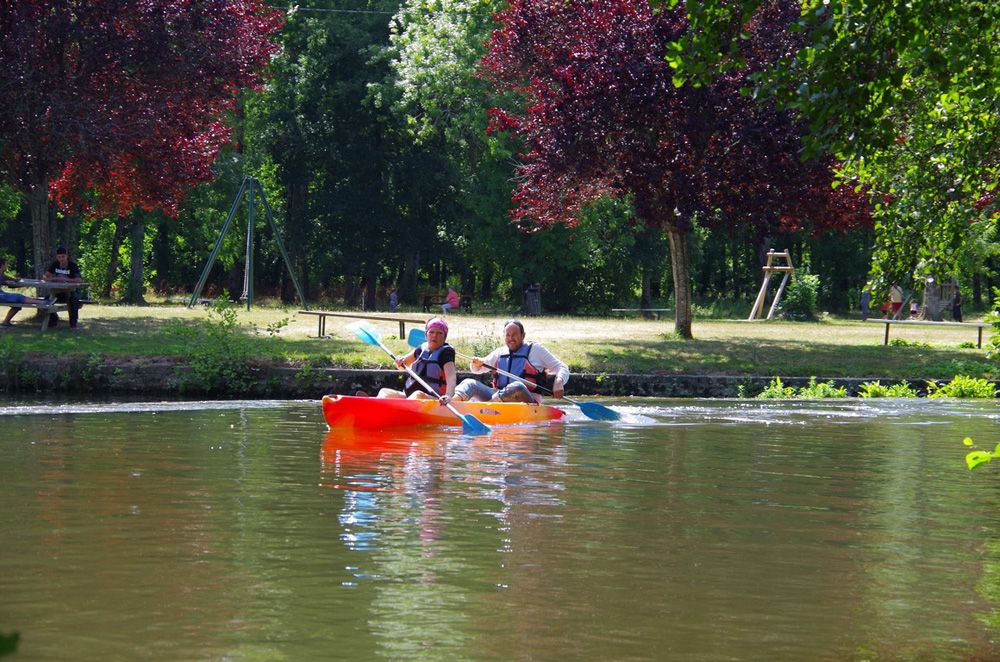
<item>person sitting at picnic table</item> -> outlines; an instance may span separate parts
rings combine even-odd
[[[51,298],[44,299],[40,298],[27,296],[20,293],[10,292],[6,292],[0,288],[0,303],[11,303],[44,304],[48,304],[52,302]],[[0,285],[5,284],[14,283],[20,280],[15,276],[8,275],[5,271],[7,264],[6,258],[0,257]],[[10,307],[3,322],[0,322],[0,326],[11,327],[13,318],[22,308],[16,307]]]
[[[460,307],[460,298],[458,293],[453,287],[449,287],[446,297],[446,301],[442,306],[442,311],[446,314],[451,310],[456,309]]]
[[[539,343],[524,343],[525,333],[523,324],[518,320],[509,320],[504,325],[504,346],[495,349],[484,358],[474,357],[470,363],[470,368],[475,374],[495,370],[491,388],[474,379],[466,379],[456,388],[455,401],[469,400],[538,403],[542,398],[533,392],[540,386],[552,392],[553,397],[562,399],[565,384],[569,379],[570,374],[567,365]],[[501,374],[497,369],[519,376],[520,380]]]
[[[427,321],[425,327],[426,341],[407,355],[397,359],[396,364],[399,369],[408,366],[430,386],[436,390],[443,404],[449,402],[455,394],[457,375],[455,363],[455,349],[446,342],[449,329],[447,323],[438,316]],[[387,388],[380,389],[377,398],[435,399],[434,395],[430,393],[412,376],[408,376],[403,391]]]
[[[69,259],[66,247],[59,246],[56,251],[56,260],[52,262],[42,277],[44,281],[53,282],[78,283],[82,282],[81,272],[77,264]],[[79,306],[79,292],[74,288],[72,291],[57,292],[54,300],[68,304],[69,325],[72,329],[77,326]],[[57,313],[50,313],[48,327],[56,327],[59,319]]]

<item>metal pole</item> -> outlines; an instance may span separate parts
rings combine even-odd
[[[256,180],[251,176],[248,201],[248,216],[245,271],[244,290],[244,296],[247,302],[247,310],[251,310],[253,295],[253,277],[254,233],[254,191]]]
[[[245,176],[234,199],[229,213],[222,229],[189,301],[188,308],[192,307],[201,293],[204,287],[211,269],[221,248],[223,241],[237,210],[239,204],[245,192],[247,181]]]
[[[297,278],[291,261],[283,243],[279,229],[274,220],[272,211],[262,186],[259,181],[254,180],[255,185],[259,190],[261,199],[265,209],[268,221],[271,227],[280,252],[285,262],[294,286],[304,309],[309,310],[307,302]]]

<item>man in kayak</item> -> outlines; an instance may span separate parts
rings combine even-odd
[[[504,324],[504,346],[494,350],[484,358],[474,357],[469,364],[473,373],[483,373],[495,369],[491,388],[474,379],[466,379],[456,388],[454,400],[458,401],[471,400],[537,403],[542,399],[534,393],[538,385],[552,391],[552,395],[557,398],[563,398],[565,384],[569,378],[569,368],[540,343],[524,343],[525,333],[523,325],[519,320],[510,320]],[[497,369],[519,376],[521,381],[499,373]]]
[[[448,324],[439,317],[434,317],[425,324],[426,341],[407,355],[397,359],[397,367],[403,369],[404,365],[408,366],[422,378],[427,384],[436,389],[441,397],[442,402],[448,403],[455,394],[457,378],[454,348],[446,342],[448,331]],[[387,388],[380,389],[377,397],[389,398],[434,399],[433,395],[425,391],[423,386],[411,376],[407,376],[403,391]]]

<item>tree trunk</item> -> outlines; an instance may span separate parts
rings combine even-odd
[[[419,250],[411,250],[405,257],[405,265],[399,287],[399,296],[400,300],[409,304],[417,304],[417,276],[420,266],[420,254]]]
[[[144,298],[144,269],[143,265],[145,225],[143,216],[141,212],[137,212],[132,215],[132,222],[130,234],[130,274],[125,302],[135,305],[148,305]]]
[[[47,268],[52,252],[48,207],[48,182],[44,180],[32,187],[26,195],[31,214],[33,249],[34,273],[36,278],[41,278]]]
[[[667,229],[670,248],[671,263],[674,285],[675,313],[675,332],[683,339],[692,339],[691,283],[688,247],[689,233],[672,226]]]
[[[366,310],[374,311],[378,309],[377,296],[377,279],[374,275],[370,275],[366,278],[365,287],[365,292]]]
[[[127,228],[126,219],[120,216],[115,220],[115,226],[105,284],[100,294],[101,298],[109,298],[116,278],[118,269],[120,262],[120,248],[125,236],[125,232]]]
[[[641,287],[640,308],[647,309],[652,308],[651,285],[651,268],[643,265],[641,279]],[[642,316],[647,319],[652,319],[653,315],[650,311],[642,312]]]
[[[64,217],[62,239],[62,243],[69,251],[71,256],[79,261],[79,236],[81,220],[78,215],[69,215]]]

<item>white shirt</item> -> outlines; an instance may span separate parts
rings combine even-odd
[[[549,373],[555,374],[556,379],[560,379],[564,385],[568,382],[570,375],[567,365],[556,357],[540,343],[532,343],[528,356],[528,360],[532,365]],[[487,365],[497,367],[500,356],[511,353],[505,345],[494,350],[483,359],[484,366],[478,370],[470,366],[471,370],[475,373],[489,372]]]

